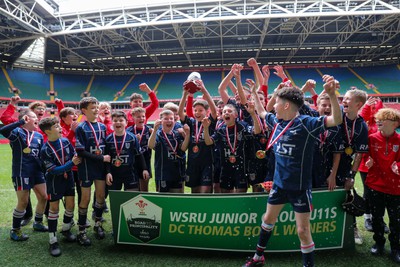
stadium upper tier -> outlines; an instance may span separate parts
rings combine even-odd
[[[32,71],[3,69],[0,75],[0,97],[10,97],[14,94],[10,88],[17,88],[21,97],[27,99],[49,100],[51,96],[61,98],[66,101],[78,101],[86,91],[101,101],[126,101],[132,93],[140,93],[139,84],[146,83],[154,90],[160,100],[171,99],[180,99],[182,94],[182,85],[191,72],[178,72],[128,75],[120,76],[107,76],[99,75],[95,76],[63,74],[50,74]],[[350,68],[287,68],[284,70],[294,85],[301,87],[309,78],[317,81],[316,93],[322,92],[322,74],[332,74],[341,84],[340,92],[341,96],[349,89],[356,87],[372,94],[400,93],[400,67],[396,65]],[[218,97],[218,87],[222,79],[229,71],[200,71],[205,86],[213,97]],[[269,83],[269,93],[280,83],[280,78],[273,74],[272,68]],[[244,70],[241,75],[244,85],[247,78],[255,79],[251,70]]]

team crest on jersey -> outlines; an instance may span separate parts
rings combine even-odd
[[[70,151],[69,147],[66,147],[66,153],[69,154],[70,152]]]
[[[399,148],[399,145],[393,145],[393,152],[398,152]]]
[[[125,143],[126,150],[127,149],[131,148],[130,147],[130,143],[128,142],[129,143]]]
[[[24,183],[27,184],[29,184],[29,178],[22,178],[24,179]]]

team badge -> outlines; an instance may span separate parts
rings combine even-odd
[[[399,148],[399,145],[393,145],[393,152],[398,152]]]

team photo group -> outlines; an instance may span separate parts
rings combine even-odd
[[[79,101],[79,110],[65,105],[61,99],[54,99],[58,112],[47,117],[45,103],[38,101],[30,103],[29,108],[19,110],[18,119],[14,119],[20,97],[15,94],[0,118],[4,126],[0,130],[0,134],[9,140],[12,151],[12,181],[18,201],[12,213],[11,241],[26,241],[29,237],[22,230],[33,219],[32,229],[49,234],[49,251],[52,256],[61,256],[61,248],[57,231],[67,242],[76,242],[83,246],[91,246],[88,230],[92,223],[95,239],[103,239],[108,235],[103,227],[103,213],[108,211],[108,190],[119,190],[148,192],[175,193],[210,194],[230,193],[269,192],[269,197],[262,220],[259,240],[255,247],[255,252],[242,266],[264,266],[264,253],[278,217],[285,204],[289,202],[295,214],[303,267],[314,266],[314,244],[310,229],[310,214],[312,210],[312,189],[323,188],[330,191],[340,188],[353,192],[355,177],[362,179],[365,207],[364,222],[366,230],[372,232],[374,243],[370,250],[371,255],[379,256],[384,254],[387,233],[390,246],[390,258],[396,263],[400,263],[400,135],[395,131],[400,125],[400,110],[385,107],[380,97],[369,97],[364,90],[354,88],[347,90],[343,96],[339,96],[340,80],[327,73],[318,81],[310,79],[300,88],[293,86],[281,65],[260,67],[254,57],[245,62],[234,63],[219,84],[217,96],[211,96],[207,88],[207,80],[202,80],[201,73],[192,72],[183,83],[182,96],[179,103],[169,102],[160,107],[156,94],[145,82],[139,85],[143,95],[135,93],[130,96],[130,111],[113,110],[109,102],[100,102],[93,96],[85,96]],[[354,242],[362,245],[363,239],[358,229],[355,215],[354,220]],[[268,88],[268,82],[271,75],[279,77],[281,81],[277,88]],[[158,109],[159,117],[151,126],[147,121]],[[253,77],[243,77],[244,69],[252,69]],[[34,213],[31,202],[33,196],[37,199]],[[144,98],[151,101],[144,107]]]

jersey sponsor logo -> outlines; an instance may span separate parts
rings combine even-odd
[[[112,159],[112,164],[114,164],[117,159],[122,162],[120,163],[122,164],[127,164],[128,162],[129,155],[119,155],[121,156]]]
[[[292,144],[279,143],[277,144],[276,153],[279,153],[281,155],[292,156],[293,154],[293,149],[297,146]]]
[[[366,144],[361,144],[363,145],[359,145],[361,146],[359,147],[361,151],[368,151],[368,145]]]

